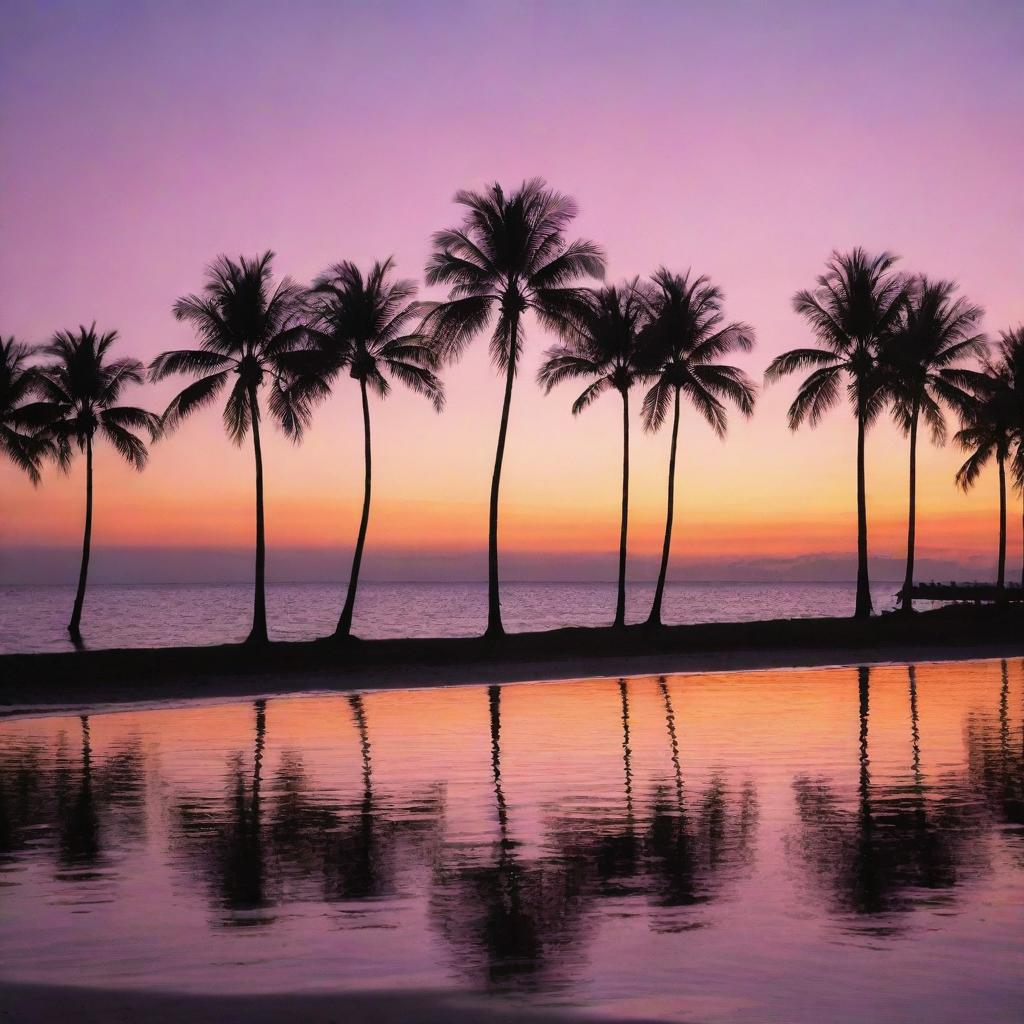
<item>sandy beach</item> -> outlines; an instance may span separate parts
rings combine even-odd
[[[341,646],[328,642],[278,643],[259,648],[240,646],[93,651],[64,654],[0,656],[0,708],[8,715],[90,705],[277,695],[295,693],[409,688],[581,678],[711,672],[897,662],[913,663],[1024,656],[1024,617],[1019,609],[949,607],[908,617],[889,615],[860,623],[846,618],[667,627],[660,630],[575,629],[509,635],[496,644],[478,638],[355,642]]]

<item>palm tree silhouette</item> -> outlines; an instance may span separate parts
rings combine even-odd
[[[880,363],[889,380],[887,386],[893,401],[893,414],[898,425],[909,438],[909,483],[907,556],[905,577],[901,595],[901,609],[911,613],[916,531],[916,457],[919,419],[923,416],[935,444],[943,444],[947,435],[942,406],[958,410],[969,400],[958,383],[960,379],[957,364],[984,351],[984,337],[976,332],[984,310],[962,298],[954,298],[956,283],[920,277],[908,296],[892,333],[883,339],[880,349]]]
[[[393,259],[376,263],[365,278],[357,266],[347,261],[333,266],[316,280],[311,293],[312,305],[309,332],[321,364],[312,368],[313,387],[319,392],[344,369],[360,386],[364,433],[364,499],[346,599],[335,633],[339,639],[350,635],[358,582],[369,517],[371,493],[371,433],[368,388],[385,398],[390,390],[389,377],[430,398],[438,412],[444,407],[443,385],[430,368],[434,357],[424,334],[410,330],[411,322],[419,315],[420,307],[413,300],[417,289],[411,280],[392,280]]]
[[[161,431],[159,418],[144,409],[118,404],[125,386],[144,382],[144,365],[132,358],[109,360],[110,351],[118,336],[116,330],[98,335],[94,324],[88,328],[80,326],[77,333],[70,331],[58,332],[40,353],[53,361],[39,368],[36,386],[40,399],[32,412],[42,421],[58,462],[64,470],[70,467],[75,445],[86,455],[86,503],[83,548],[78,585],[68,632],[75,643],[81,640],[80,625],[86,589],[90,556],[93,513],[93,450],[97,436],[103,436],[133,468],[142,471],[148,459],[148,448],[135,431],[145,430],[153,442]]]
[[[788,412],[789,429],[796,430],[806,420],[813,428],[841,396],[843,380],[857,420],[857,481],[858,559],[855,617],[869,617],[872,609],[868,569],[868,545],[865,474],[865,432],[885,406],[886,394],[878,364],[878,346],[896,328],[909,288],[907,279],[891,271],[897,257],[885,251],[873,256],[858,246],[846,254],[834,250],[814,290],[799,291],[794,298],[794,309],[808,321],[820,347],[794,349],[773,359],[764,376],[769,382],[806,368],[812,371],[802,384]]]
[[[998,346],[1009,375],[1013,398],[1015,427],[1015,444],[1011,467],[1015,485],[1024,497],[1024,325],[1020,325],[1016,328],[1000,332],[1000,339]],[[1022,561],[1021,585],[1024,589],[1024,561]],[[1024,506],[1022,506],[1022,531],[1024,531]]]
[[[1020,398],[1015,387],[1012,352],[1000,345],[994,354],[986,356],[982,371],[962,371],[961,375],[968,392],[968,399],[961,411],[961,427],[953,440],[970,455],[956,473],[956,484],[966,492],[976,483],[983,468],[994,456],[997,462],[999,487],[999,535],[996,592],[996,601],[1001,604],[1006,603],[1005,575],[1007,516],[1006,489],[1006,463],[1019,432],[1019,418]]]
[[[555,385],[567,380],[589,380],[588,384],[573,404],[572,411],[576,416],[605,391],[613,389],[621,396],[623,413],[622,493],[617,596],[614,627],[625,625],[625,580],[627,551],[629,488],[629,390],[643,375],[640,360],[639,336],[648,319],[648,306],[640,292],[639,282],[635,279],[621,287],[611,286],[595,292],[578,329],[563,342],[549,349],[537,379],[548,394]]]
[[[531,310],[542,325],[562,334],[571,330],[587,309],[587,291],[573,283],[585,276],[603,277],[605,260],[600,247],[584,239],[566,243],[564,233],[577,213],[575,201],[549,188],[543,180],[535,177],[507,196],[499,184],[491,184],[483,194],[462,189],[453,199],[467,211],[461,226],[436,233],[425,276],[427,284],[449,286],[449,300],[431,305],[423,322],[441,359],[457,359],[471,340],[485,328],[498,310],[489,348],[494,363],[505,375],[505,389],[489,501],[488,576],[488,620],[486,636],[503,636],[498,573],[498,503],[513,384],[523,343],[522,317]]]
[[[734,402],[744,416],[752,415],[756,393],[754,385],[739,368],[716,361],[735,350],[751,351],[755,339],[752,328],[741,322],[724,323],[723,293],[704,276],[694,276],[690,270],[680,276],[661,267],[653,277],[654,289],[649,300],[650,321],[643,332],[644,359],[655,381],[642,402],[644,426],[652,432],[662,427],[671,404],[673,414],[668,479],[666,522],[660,569],[648,625],[659,627],[670,552],[674,513],[674,496],[681,395],[705,418],[719,438],[725,436],[727,425],[726,399]]]
[[[162,417],[164,427],[171,430],[192,413],[214,401],[234,376],[223,414],[225,427],[233,443],[240,445],[252,429],[256,482],[256,534],[254,612],[248,643],[266,643],[264,494],[259,395],[261,386],[269,382],[268,412],[291,439],[297,442],[310,419],[310,390],[294,387],[287,357],[308,346],[301,321],[303,292],[286,277],[274,286],[271,265],[274,254],[269,250],[256,258],[241,257],[237,263],[222,255],[210,266],[203,295],[191,294],[178,299],[173,308],[175,318],[193,325],[200,342],[199,349],[166,351],[150,364],[150,378],[155,381],[180,372],[200,377],[172,399]]]
[[[0,337],[0,451],[13,463],[27,474],[35,486],[40,482],[40,460],[45,451],[45,442],[31,429],[38,425],[30,415],[31,405],[26,400],[34,394],[38,379],[37,368],[26,365],[31,353],[28,347],[16,341],[13,336],[6,339]]]

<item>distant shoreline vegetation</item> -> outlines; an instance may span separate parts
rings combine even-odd
[[[538,376],[546,393],[567,380],[584,383],[572,409],[579,414],[606,391],[618,395],[622,410],[622,497],[614,625],[624,628],[629,502],[630,394],[641,390],[641,424],[652,432],[671,422],[664,537],[648,628],[659,629],[672,545],[680,406],[685,400],[724,438],[731,406],[746,417],[753,413],[758,388],[728,357],[754,347],[755,329],[725,316],[723,291],[703,274],[660,267],[649,278],[602,286],[606,255],[596,242],[566,237],[578,210],[574,201],[535,178],[508,192],[498,184],[454,195],[463,219],[434,237],[423,280],[449,290],[442,302],[418,302],[416,282],[396,278],[391,257],[364,272],[350,261],[335,263],[306,287],[273,275],[271,250],[253,258],[218,256],[208,270],[204,289],[174,302],[174,316],[193,330],[198,347],[163,352],[147,368],[133,358],[113,358],[117,331],[98,333],[95,325],[60,331],[38,348],[0,336],[0,450],[37,484],[47,463],[66,471],[77,453],[86,459],[86,508],[80,571],[68,633],[79,643],[91,552],[95,447],[101,439],[141,472],[155,443],[198,409],[222,400],[225,431],[237,446],[251,438],[255,477],[254,598],[249,644],[267,643],[262,431],[268,419],[298,444],[317,409],[346,378],[359,388],[364,440],[364,498],[345,599],[334,636],[349,639],[371,506],[372,476],[371,403],[387,397],[396,382],[426,397],[440,413],[445,403],[441,371],[483,336],[505,388],[489,500],[487,638],[503,636],[499,574],[500,487],[515,378],[529,328],[539,326],[557,335]],[[775,357],[764,375],[767,384],[799,371],[806,374],[789,409],[789,427],[815,426],[826,412],[845,400],[857,422],[857,619],[871,616],[865,458],[867,430],[883,415],[891,415],[908,438],[908,540],[901,609],[912,612],[916,521],[917,434],[923,426],[937,445],[945,442],[947,412],[959,420],[953,440],[968,454],[955,483],[968,490],[992,460],[997,466],[1000,508],[996,601],[1006,603],[1007,481],[1024,491],[1024,325],[1005,330],[994,343],[980,332],[983,309],[956,295],[956,284],[896,270],[894,254],[834,251],[813,288],[796,292],[793,308],[806,320],[813,343]],[[125,387],[174,375],[194,377],[160,415],[119,402]]]

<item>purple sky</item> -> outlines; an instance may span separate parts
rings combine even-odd
[[[454,190],[541,175],[580,201],[579,231],[607,247],[611,279],[648,273],[660,264],[708,272],[726,291],[728,313],[756,326],[759,348],[739,361],[757,379],[772,356],[809,338],[789,306],[792,293],[812,283],[830,249],[858,244],[900,252],[905,268],[956,279],[985,308],[990,332],[1024,319],[1024,7],[1019,3],[15,3],[6,5],[0,48],[2,226],[0,331],[33,342],[83,321],[121,330],[125,349],[144,359],[191,340],[169,313],[174,297],[200,287],[204,267],[216,254],[277,250],[279,270],[304,281],[342,257],[364,263],[394,253],[402,275],[420,277],[432,231],[455,222]],[[689,562],[846,558],[853,544],[853,432],[843,412],[814,432],[789,435],[783,415],[795,385],[786,382],[767,391],[752,422],[734,425],[724,446],[693,418],[684,420],[678,557]],[[378,474],[367,567],[370,577],[447,559],[452,576],[478,575],[500,388],[482,346],[446,375],[450,408],[438,419],[420,399],[400,394],[374,410]],[[611,577],[617,509],[617,410],[610,399],[573,421],[569,388],[544,399],[532,379],[547,338],[532,329],[515,402],[503,497],[508,550],[573,575],[582,561]],[[97,546],[243,548],[251,539],[251,454],[227,444],[214,410],[160,444],[140,478],[104,454],[98,466]],[[283,577],[288,549],[346,550],[354,532],[361,486],[357,403],[345,392],[323,409],[301,450],[273,437],[268,450],[268,531]],[[984,566],[994,557],[993,480],[964,497],[951,486],[960,453],[928,449],[922,454],[921,557]],[[12,551],[77,545],[82,503],[79,469],[34,491],[7,467],[0,467],[0,575],[18,576]],[[890,427],[871,436],[870,493],[875,554],[900,557],[905,499],[905,445]],[[637,437],[634,463],[637,572],[651,559],[661,527],[666,436]],[[161,555],[132,560],[128,577],[161,575]],[[149,389],[138,401],[162,409],[174,384]]]

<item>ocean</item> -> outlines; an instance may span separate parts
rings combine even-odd
[[[250,623],[253,587],[247,584],[95,585],[88,590],[82,626],[83,640],[89,648],[207,645],[244,640]],[[470,636],[482,633],[486,623],[486,583],[382,583],[366,582],[359,589],[353,632],[363,638]],[[666,589],[663,617],[666,624],[852,615],[855,592],[854,583],[715,583],[672,583]],[[507,583],[501,588],[505,627],[509,632],[612,624],[616,587],[610,583]],[[73,586],[0,586],[0,653],[71,650],[65,629],[75,595]],[[333,632],[344,598],[344,584],[276,584],[267,587],[268,624],[272,640],[307,640]],[[635,584],[628,589],[627,620],[642,622],[649,610],[654,584]],[[876,612],[894,608],[897,583],[878,583],[872,588]]]

